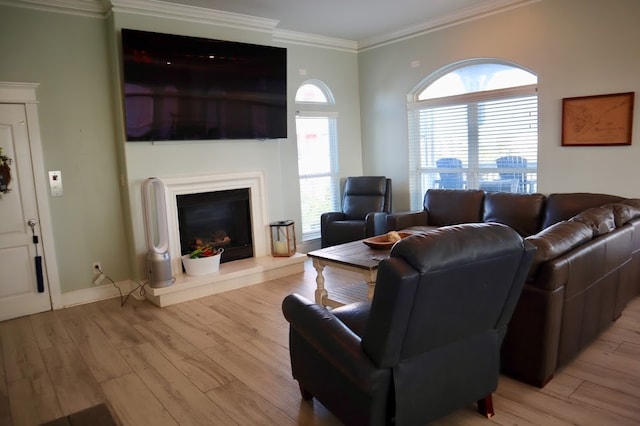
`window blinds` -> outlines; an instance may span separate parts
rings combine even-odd
[[[444,180],[441,173],[461,173],[465,188],[476,189],[484,185],[493,190],[512,190],[516,192],[532,192],[535,188],[537,168],[538,122],[537,99],[534,85],[516,88],[469,94],[414,103],[409,105],[410,166],[412,171],[411,202],[412,209],[420,209],[424,192],[430,188],[439,188]],[[511,187],[498,185],[505,177],[523,179],[530,183],[525,186],[518,184]],[[502,157],[518,157],[525,160],[510,163],[508,168],[498,166],[497,160]],[[440,161],[448,167],[438,167],[438,159],[453,158],[461,160],[461,168],[452,167],[452,162]]]
[[[337,114],[299,114],[296,119],[299,175],[301,203],[301,226],[302,240],[304,241],[320,237],[320,217],[323,212],[339,211],[340,201],[340,191],[337,162]]]

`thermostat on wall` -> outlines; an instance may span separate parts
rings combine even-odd
[[[49,178],[51,197],[58,197],[63,195],[63,188],[62,184],[61,171],[49,171]]]

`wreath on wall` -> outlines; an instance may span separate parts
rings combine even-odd
[[[8,187],[11,180],[11,173],[10,164],[12,163],[12,159],[2,154],[2,147],[0,147],[0,199],[2,196],[2,194],[6,194],[11,191]]]

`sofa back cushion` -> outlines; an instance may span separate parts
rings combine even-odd
[[[543,263],[556,258],[574,248],[591,240],[593,236],[593,232],[590,226],[582,222],[576,221],[562,221],[549,226],[538,233],[525,239],[537,247],[533,262],[529,272],[529,278],[534,277],[540,265]]]
[[[598,207],[605,204],[619,202],[625,198],[613,195],[589,193],[558,193],[547,196],[544,219],[542,225],[543,229],[563,220],[567,220],[586,209],[593,207]]]
[[[612,203],[604,205],[601,207],[611,208],[613,211],[616,229],[617,228],[622,226],[631,220],[640,217],[640,200],[636,199],[631,199],[616,203]]]
[[[620,203],[632,206],[638,208],[640,208],[640,199],[634,198],[629,198],[621,201]]]
[[[483,222],[495,222],[505,224],[517,231],[523,238],[535,234],[540,230],[546,197],[542,194],[521,194],[501,192],[486,193],[484,200],[484,207]]]
[[[425,194],[423,206],[429,213],[429,225],[436,226],[445,226],[466,223],[476,223],[482,221],[482,216],[483,202],[485,195],[484,191],[480,190],[457,190],[435,189],[429,189]]]
[[[593,237],[608,233],[615,229],[615,222],[612,208],[604,207],[595,207],[584,210],[569,220],[571,222],[580,222],[585,224],[590,227],[593,233]]]

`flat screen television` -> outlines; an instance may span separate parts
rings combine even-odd
[[[126,135],[128,141],[274,139],[287,137],[286,57],[286,49],[252,44],[126,29],[122,29],[124,100]]]

